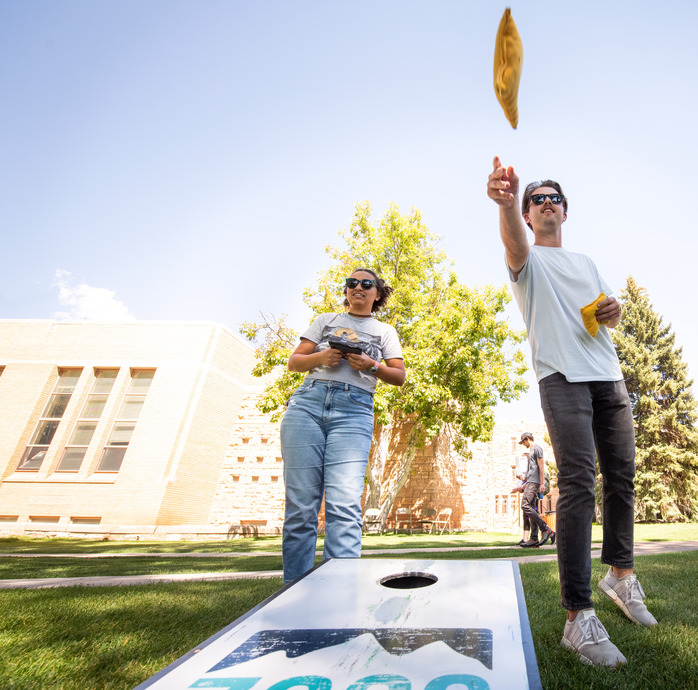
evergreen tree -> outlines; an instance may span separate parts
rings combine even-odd
[[[698,433],[695,427],[697,412],[686,365],[682,360],[682,349],[675,346],[675,338],[670,325],[664,326],[661,317],[654,310],[645,290],[630,276],[621,297],[623,315],[620,326],[610,331],[618,353],[633,409],[636,431],[636,519],[644,520],[679,521],[698,518]]]

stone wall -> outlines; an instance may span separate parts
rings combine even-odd
[[[231,531],[272,533],[280,533],[283,522],[284,498],[283,466],[279,438],[279,424],[270,421],[269,416],[261,413],[256,406],[260,393],[253,393],[246,396],[243,400],[225,458],[211,510],[210,523],[214,525],[227,525]]]
[[[510,491],[515,483],[515,466],[523,448],[517,443],[523,431],[530,431],[544,450],[546,460],[553,460],[552,450],[544,441],[545,425],[519,421],[497,423],[492,441],[471,443],[466,457],[454,451],[448,435],[444,433],[417,451],[407,479],[393,504],[385,526],[393,528],[396,508],[410,508],[417,518],[425,508],[452,508],[451,525],[454,529],[516,532],[520,530],[519,494],[510,495]],[[212,506],[210,521],[211,525],[226,526],[232,532],[280,533],[283,522],[284,487],[278,423],[274,423],[256,408],[259,393],[253,393],[243,399]],[[385,472],[395,475],[399,461],[406,448],[405,433],[397,433],[391,441],[390,455],[392,459]],[[321,512],[320,528],[323,523]]]

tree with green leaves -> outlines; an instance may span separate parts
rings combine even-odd
[[[620,325],[611,332],[618,353],[633,409],[636,428],[636,519],[643,520],[680,521],[698,518],[698,433],[694,425],[698,416],[686,365],[682,359],[682,349],[675,344],[675,336],[654,309],[645,290],[630,276],[621,297],[623,315]]]
[[[357,204],[350,229],[339,233],[345,244],[344,248],[326,247],[333,264],[320,275],[317,287],[304,290],[304,300],[315,315],[342,310],[344,278],[360,266],[376,271],[395,291],[378,317],[396,328],[402,345],[407,377],[402,388],[378,383],[375,399],[374,441],[367,471],[368,493],[366,507],[380,508],[383,522],[407,477],[415,454],[430,439],[447,430],[456,450],[465,454],[468,440],[489,440],[494,424],[494,408],[498,402],[515,400],[526,388],[524,355],[518,347],[526,334],[511,329],[501,315],[510,298],[507,287],[467,287],[459,282],[445,254],[437,248],[438,238],[427,229],[418,210],[403,215],[393,203],[377,224],[371,222],[371,206],[367,203]],[[255,375],[264,376],[284,365],[298,342],[297,334],[286,325],[284,315],[278,320],[266,316],[262,323],[245,323],[240,330],[247,338],[258,343]],[[278,419],[288,398],[303,378],[284,369],[266,390],[259,408]],[[406,448],[398,460],[387,473],[390,444],[397,433],[406,433]]]

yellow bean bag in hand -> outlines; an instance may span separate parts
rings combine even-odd
[[[584,325],[586,329],[592,337],[595,337],[599,329],[599,323],[595,317],[595,313],[598,307],[597,306],[600,301],[606,298],[606,295],[602,292],[594,301],[580,309]]]
[[[523,48],[520,36],[511,14],[510,8],[506,8],[498,28],[495,45],[494,66],[494,88],[497,98],[500,103],[511,126],[516,129],[518,122],[518,107],[517,100],[523,60]]]

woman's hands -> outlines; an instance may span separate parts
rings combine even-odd
[[[367,354],[363,352],[360,354],[348,353],[344,356],[351,368],[357,371],[369,371],[371,367],[378,365],[377,361],[367,355]]]
[[[329,347],[319,351],[315,351],[316,344],[309,340],[303,339],[289,359],[288,364],[289,371],[303,373],[320,366],[331,367],[337,366],[344,357],[353,370],[368,372],[374,365],[380,367],[374,375],[380,380],[391,385],[402,386],[405,380],[404,360],[398,358],[390,359],[382,363],[375,360],[365,353],[357,354],[349,353],[345,355],[335,348]]]
[[[351,368],[357,371],[369,371],[372,366],[379,364],[365,353],[357,354],[350,353],[344,354],[339,350],[331,347],[316,351],[316,344],[306,339],[301,342],[289,359],[288,367],[290,371],[302,373],[321,366],[326,367],[333,367],[338,365],[344,357]]]
[[[300,344],[297,347],[289,359],[288,364],[289,371],[300,373],[305,373],[319,366],[332,367],[337,365],[341,360],[343,355],[339,350],[329,347],[319,351],[315,350],[317,344],[307,339],[302,339]]]

